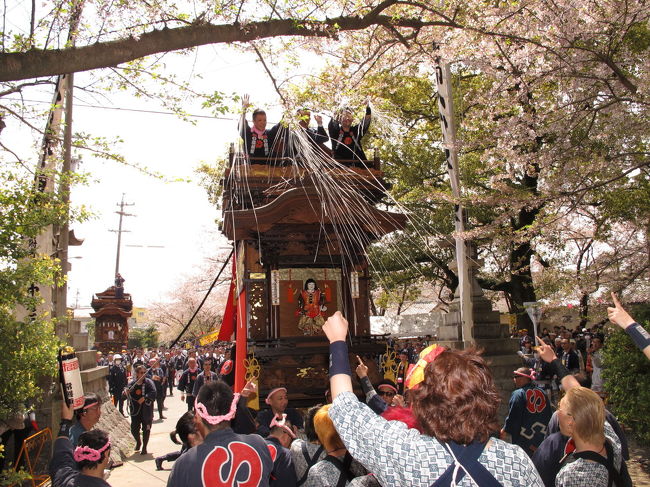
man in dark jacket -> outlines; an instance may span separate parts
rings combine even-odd
[[[353,119],[352,111],[348,108],[339,111],[330,121],[328,128],[329,134],[332,144],[333,158],[339,160],[354,160],[359,162],[367,160],[361,145],[361,140],[366,133],[370,125],[371,119],[371,108],[367,104],[365,116],[358,125],[352,125]]]
[[[203,443],[187,451],[176,461],[168,480],[167,487],[225,485],[253,485],[261,487],[268,487],[273,464],[267,445],[263,439],[256,435],[237,434],[232,429],[230,424],[235,415],[239,395],[234,395],[229,386],[222,381],[216,381],[203,386],[196,399],[196,423],[197,429],[205,439]]]
[[[142,455],[147,455],[147,446],[153,421],[153,414],[154,402],[156,399],[156,387],[153,381],[146,377],[146,369],[143,365],[139,365],[135,369],[136,378],[128,385],[128,391],[130,403],[131,425],[131,431],[136,443],[135,451],[140,450]],[[142,429],[142,441],[140,437],[140,429]]]
[[[119,353],[114,355],[113,365],[110,366],[108,380],[109,388],[109,392],[112,397],[113,403],[118,408],[120,413],[124,414],[123,408],[124,404],[124,397],[123,393],[128,381],[126,371],[122,363],[122,357]]]
[[[545,438],[552,411],[551,405],[544,391],[533,383],[535,377],[532,369],[521,367],[513,372],[513,378],[516,389],[512,394],[509,404],[509,411],[502,432],[502,438],[506,432],[511,435],[512,443],[520,445],[531,458],[533,454]]]
[[[182,374],[179,380],[178,389],[181,393],[181,400],[186,401],[187,405],[188,411],[192,410],[194,406],[194,386],[200,372],[197,366],[197,362],[194,357],[190,357],[187,362],[188,367]]]

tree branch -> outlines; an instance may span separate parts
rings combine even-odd
[[[395,0],[386,0],[364,17],[354,16],[346,16],[320,21],[297,21],[293,19],[282,20],[278,19],[240,24],[204,24],[157,30],[143,34],[139,38],[131,37],[114,41],[100,42],[87,46],[48,50],[34,49],[26,52],[14,53],[0,53],[0,81],[12,81],[109,67],[157,53],[173,51],[209,44],[240,42],[247,42],[259,39],[289,36],[316,37],[335,37],[340,32],[361,30],[373,25],[419,28],[426,26],[458,26],[448,21],[424,21],[420,19],[396,18],[380,13],[387,7],[394,4]]]
[[[45,84],[55,84],[50,80],[37,80],[33,82],[22,83],[15,86],[9,88],[4,91],[0,91],[0,98],[15,93],[21,92],[23,88],[27,87],[40,85]]]
[[[281,99],[284,105],[287,106],[288,104],[278,85],[276,80],[267,64],[264,59],[262,54],[254,43],[251,44],[259,59],[267,73],[273,85],[275,90]]]

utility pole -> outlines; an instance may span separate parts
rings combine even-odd
[[[472,284],[471,266],[468,261],[469,254],[468,249],[469,243],[462,238],[461,234],[465,232],[465,219],[464,210],[461,204],[461,194],[455,121],[451,83],[451,71],[448,63],[438,62],[436,68],[436,78],[438,94],[438,101],[443,142],[453,197],[457,200],[454,210],[455,222],[455,234],[457,266],[459,283],[458,287],[460,302],[461,323],[462,338],[465,348],[475,342],[472,334],[473,326],[472,298],[471,294]]]
[[[116,205],[120,207],[120,210],[115,212],[119,215],[119,223],[118,230],[108,230],[118,234],[116,255],[115,276],[119,273],[120,254],[121,246],[121,236],[123,232],[131,232],[128,230],[123,230],[122,227],[123,221],[123,217],[128,216],[136,216],[133,214],[125,213],[124,208],[128,206],[134,206],[134,203],[125,203],[124,198],[125,194],[123,192],[121,202]]]

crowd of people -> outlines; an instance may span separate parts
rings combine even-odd
[[[357,355],[355,371],[364,391],[364,402],[354,394],[350,355],[347,344],[348,324],[338,311],[322,327],[330,343],[329,383],[331,403],[314,406],[304,414],[288,405],[287,388],[281,387],[269,391],[264,400],[268,408],[255,413],[247,403],[257,392],[252,382],[235,394],[223,375],[210,369],[221,360],[218,352],[185,357],[185,367],[177,387],[187,396],[192,396],[188,412],[181,417],[172,436],[183,448],[158,460],[174,463],[168,482],[168,487],[229,485],[266,486],[441,486],[453,485],[510,486],[631,486],[626,467],[627,443],[619,424],[605,408],[602,398],[593,390],[582,385],[553,346],[539,337],[535,352],[553,378],[560,382],[563,394],[555,411],[544,390],[535,385],[534,370],[524,366],[512,372],[515,385],[509,416],[502,427],[498,420],[499,395],[489,366],[477,349],[453,350],[434,344],[422,349],[415,363],[410,363],[402,391],[393,380],[372,384],[365,361]],[[107,463],[111,445],[107,434],[92,427],[97,418],[98,398],[88,397],[82,410],[73,413],[65,403],[62,407],[62,421],[51,466],[53,486],[107,485],[101,474]],[[140,383],[143,392],[128,397],[128,401],[154,404],[155,396],[148,393],[146,383],[160,376],[162,359],[151,356],[149,372],[138,360],[136,351],[131,385]],[[617,302],[608,311],[610,320],[623,328],[643,352],[650,355],[650,337]],[[192,386],[181,378],[191,369],[197,374]]]
[[[603,364],[602,349],[605,339],[603,325],[597,325],[589,328],[578,327],[571,329],[564,326],[555,326],[552,330],[548,328],[543,329],[540,336],[544,343],[554,348],[556,354],[562,362],[572,373],[581,375],[581,382],[599,394],[604,394],[602,372]],[[523,358],[523,365],[534,370],[538,381],[542,381],[556,395],[557,388],[553,387],[549,369],[540,358],[532,337],[528,335],[528,330],[524,329],[518,331],[520,349],[518,353]]]
[[[108,379],[108,391],[114,404],[121,414],[130,417],[132,434],[136,442],[136,450],[143,455],[147,454],[147,448],[156,408],[160,419],[166,419],[163,414],[166,397],[174,395],[174,388],[180,395],[180,399],[186,402],[188,411],[193,410],[195,398],[202,385],[222,379],[232,386],[234,378],[234,368],[232,364],[230,344],[185,350],[179,348],[169,349],[160,348],[149,350],[138,348],[131,350],[123,350],[119,353],[110,352],[105,356],[98,351],[98,365],[109,367]]]

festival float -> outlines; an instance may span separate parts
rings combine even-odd
[[[404,228],[407,220],[406,215],[377,208],[388,188],[378,159],[367,161],[345,161],[332,159],[323,148],[312,143],[299,132],[291,134],[299,148],[298,157],[257,159],[231,149],[222,184],[222,231],[233,244],[233,281],[228,305],[234,316],[237,348],[235,390],[240,390],[246,380],[257,377],[260,397],[275,387],[283,386],[288,389],[291,403],[298,406],[322,402],[328,382],[328,343],[322,330],[325,319],[340,310],[350,323],[349,345],[352,353],[374,359],[386,351],[385,336],[371,336],[369,316],[369,267],[367,248],[385,235]],[[384,372],[373,371],[376,377]]]

